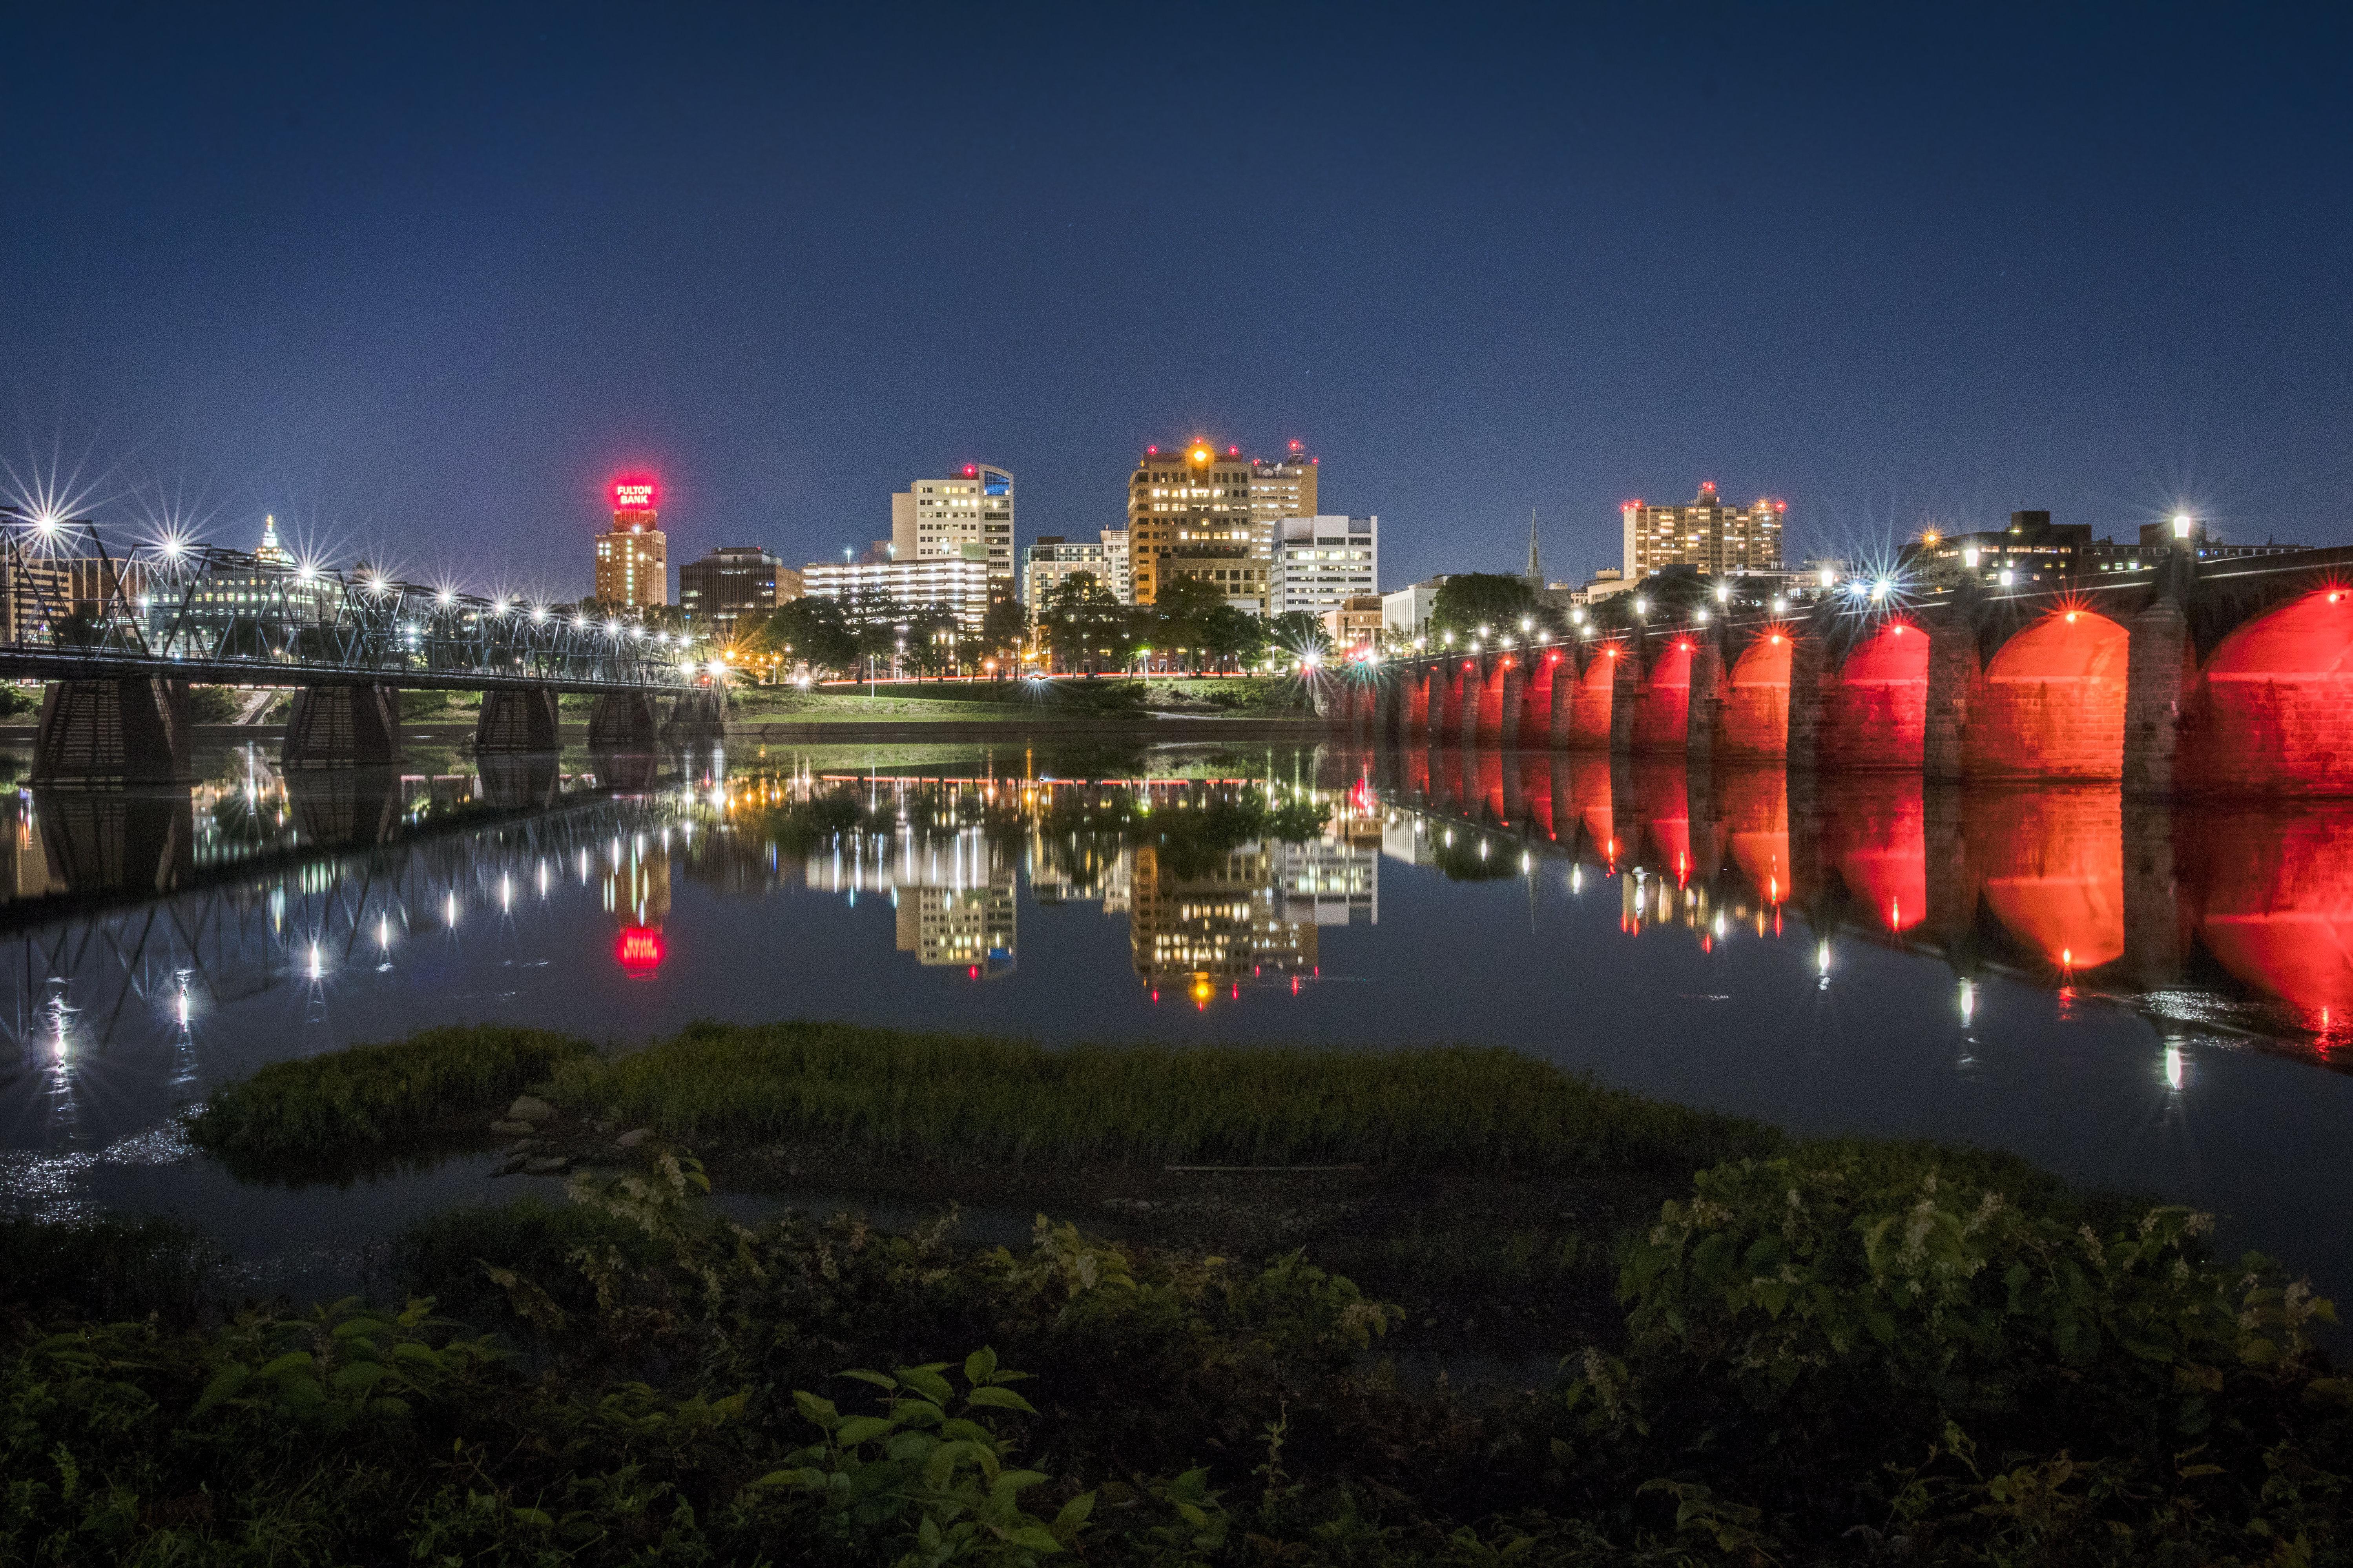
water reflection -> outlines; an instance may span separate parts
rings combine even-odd
[[[2345,1044],[2353,1017],[2353,805],[2326,801],[2294,809],[2127,803],[2113,786],[1945,789],[1896,774],[1790,778],[1777,769],[1692,770],[1673,762],[1530,754],[1510,765],[1511,789],[1483,788],[1495,764],[1489,754],[1434,753],[1394,759],[1368,753],[1360,765],[1396,780],[1388,796],[1440,821],[1533,841],[1541,848],[1607,875],[1630,870],[1620,892],[1622,930],[1684,927],[1707,949],[1736,930],[1778,936],[1785,908],[1799,910],[1817,937],[1817,970],[1827,973],[1835,932],[1942,956],[1962,972],[1962,1022],[1976,1007],[1970,975],[1988,968],[2045,984],[2065,999],[2120,995],[2211,1027],[2221,1011],[2329,1054]],[[1454,847],[1461,828],[1416,823],[1390,841]]]
[[[928,973],[1018,993],[1017,1023],[1071,995],[1071,916],[1091,909],[1125,927],[1117,948],[1088,947],[1097,984],[1116,966],[1137,998],[1193,1013],[1310,994],[1335,960],[1359,980],[1383,969],[1383,864],[1444,884],[1525,882],[1531,930],[1539,886],[1579,898],[1606,882],[1620,932],[1646,944],[1683,943],[1704,964],[1756,943],[1781,949],[1828,1005],[1864,946],[1931,957],[1952,974],[1950,1070],[1976,1073],[1989,979],[2051,994],[2062,1024],[2087,1007],[2126,1008],[2156,1022],[2155,1073],[2177,1098],[2197,1079],[2196,1038],[2235,1034],[2338,1062],[2353,1019],[2353,807],[2164,810],[2101,788],[1946,791],[1897,776],[1840,777],[1551,753],[1319,750],[1248,757],[1206,755],[1061,775],[1028,755],[863,768],[699,756],[496,759],[477,769],[280,773],[255,754],[235,756],[207,783],[177,794],[26,792],[0,796],[0,922],[14,947],[0,985],[0,1122],[14,1147],[102,1142],[232,1069],[440,1020],[589,1008],[604,980],[638,983],[692,1009],[718,967],[750,976],[744,1011],[783,1013],[805,936],[773,952],[744,921],[677,928],[674,903],[685,885],[739,906],[806,893],[832,905],[870,974]],[[1461,1032],[1487,974],[1471,956],[1454,991],[1415,999],[1429,1036]],[[1734,988],[1684,970],[1677,994],[1710,999]]]

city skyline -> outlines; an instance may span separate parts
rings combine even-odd
[[[2342,16],[1912,16],[1863,11],[1460,17],[1414,30],[1324,27],[1314,68],[1271,98],[1206,61],[1176,60],[1139,85],[1099,67],[1139,47],[1141,18],[1043,12],[999,25],[853,15],[709,26],[592,7],[553,34],[520,13],[403,30],[334,13],[261,22],[161,14],[121,31],[93,14],[17,12],[5,26],[20,73],[4,190],[45,239],[0,258],[13,397],[0,457],[163,489],[237,533],[267,511],[292,540],[420,574],[472,565],[519,584],[575,543],[608,473],[644,467],[668,480],[680,559],[754,537],[789,562],[833,555],[879,486],[987,457],[1023,474],[1026,531],[1090,539],[1103,524],[1101,462],[1178,431],[1307,440],[1345,479],[1320,510],[1380,513],[1392,528],[1393,580],[1516,563],[1531,504],[1555,574],[1579,577],[1615,556],[1616,507],[1630,495],[1686,495],[1698,480],[1790,500],[1792,557],[2039,507],[2111,533],[2189,509],[2235,538],[2348,539],[2333,506],[2353,328],[2331,301],[2347,216],[2310,194],[2342,185],[2321,63],[2341,53]],[[1245,248],[1148,173],[1180,167],[1281,188]],[[987,79],[999,112],[976,133],[939,103],[886,111],[870,83],[937,68]],[[952,247],[926,229],[976,188],[990,199]],[[694,103],[694,114],[612,117],[616,101]],[[1367,96],[1390,105],[1378,127],[1336,132]]]

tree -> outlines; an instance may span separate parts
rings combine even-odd
[[[1266,644],[1266,626],[1261,617],[1228,604],[1214,606],[1205,616],[1197,636],[1207,655],[1220,667],[1230,669],[1257,657]]]
[[[1165,582],[1148,612],[1150,621],[1137,629],[1149,637],[1153,648],[1166,651],[1182,648],[1190,652],[1194,668],[1200,668],[1209,622],[1218,611],[1227,608],[1227,595],[1213,583],[1200,578],[1179,576]]]
[[[1525,580],[1514,575],[1473,573],[1453,575],[1441,584],[1433,601],[1429,624],[1433,639],[1451,630],[1461,642],[1483,634],[1518,636],[1523,618],[1557,633],[1556,616],[1544,609]]]
[[[1008,597],[994,600],[988,607],[974,646],[975,662],[991,658],[997,661],[997,674],[1001,678],[1010,674],[1018,666],[1020,647],[1028,632],[1027,608],[1017,599]]]
[[[1291,611],[1263,621],[1265,657],[1293,664],[1311,652],[1322,658],[1332,651],[1332,641],[1321,617],[1306,611]]]
[[[783,655],[786,668],[797,662],[807,664],[813,669],[841,673],[853,669],[858,655],[858,642],[840,601],[825,597],[800,597],[767,614],[754,630],[738,636],[754,651]]]
[[[1058,584],[1039,617],[1039,630],[1053,651],[1058,667],[1074,666],[1092,674],[1105,658],[1124,665],[1135,643],[1127,608],[1090,573],[1072,573]]]

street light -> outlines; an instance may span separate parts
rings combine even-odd
[[[2177,540],[2186,541],[2191,538],[2194,531],[2194,520],[2189,514],[2182,513],[2173,516],[2172,526],[2174,535]]]

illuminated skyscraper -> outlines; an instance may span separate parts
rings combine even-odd
[[[650,479],[632,477],[617,480],[611,489],[614,508],[611,531],[597,538],[594,596],[604,603],[632,606],[660,605],[669,603],[665,535],[659,531],[656,485]]]
[[[1211,583],[1232,599],[1252,599],[1262,611],[1270,585],[1271,552],[1257,545],[1250,500],[1253,467],[1234,447],[1220,455],[1208,440],[1197,439],[1185,447],[1151,447],[1138,460],[1129,484],[1126,530],[1133,604],[1152,605],[1166,584],[1184,575]]]
[[[1013,540],[1015,522],[1015,477],[1006,470],[985,464],[966,464],[959,474],[944,479],[914,480],[908,491],[892,494],[892,559],[908,563],[944,559],[978,559],[987,563],[992,595],[1011,596],[1016,592]]]
[[[1251,459],[1249,500],[1255,541],[1271,556],[1276,542],[1277,526],[1282,519],[1313,517],[1317,514],[1317,481],[1320,469],[1317,460],[1304,452],[1303,443],[1293,439],[1284,458]]]
[[[1667,565],[1689,564],[1706,574],[1736,575],[1749,572],[1779,572],[1782,568],[1782,521],[1787,504],[1762,499],[1747,510],[1725,505],[1712,482],[1704,483],[1693,502],[1683,506],[1650,506],[1636,499],[1621,508],[1626,580],[1637,580]]]

